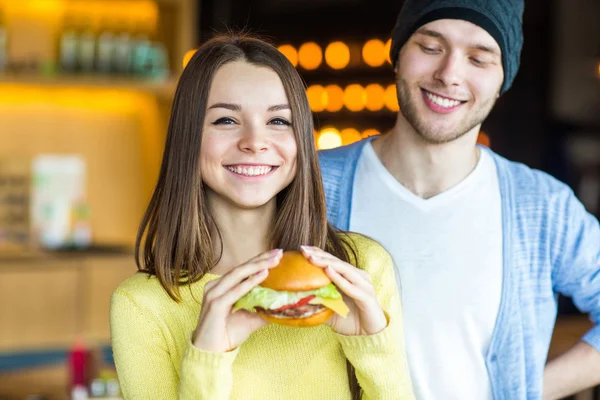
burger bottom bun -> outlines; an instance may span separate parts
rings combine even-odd
[[[335,313],[333,310],[326,308],[326,309],[307,318],[279,318],[271,316],[263,312],[259,311],[257,312],[262,318],[268,322],[280,325],[292,327],[312,327],[320,325],[324,323],[330,319]]]

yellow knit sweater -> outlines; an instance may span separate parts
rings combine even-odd
[[[191,345],[191,336],[197,325],[205,283],[219,277],[209,274],[181,291],[182,300],[179,304],[171,299],[154,276],[138,273],[122,283],[112,295],[110,318],[113,352],[124,399],[188,399],[211,400],[229,399],[260,400],[279,399],[302,400],[342,400],[350,398],[346,366],[346,358],[354,365],[358,380],[363,390],[363,399],[414,399],[405,354],[401,310],[391,257],[379,244],[367,238],[351,234],[358,256],[357,265],[370,273],[380,304],[389,316],[389,324],[382,332],[369,336],[340,336],[324,325],[312,328],[292,328],[269,324],[255,332],[236,350],[226,353],[205,352]]]

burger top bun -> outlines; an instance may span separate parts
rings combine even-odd
[[[331,283],[331,281],[322,268],[313,265],[299,252],[293,250],[284,252],[279,264],[275,267],[269,270],[268,277],[259,285],[266,288],[279,291],[306,291],[318,289]]]

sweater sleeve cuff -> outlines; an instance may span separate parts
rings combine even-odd
[[[233,382],[232,366],[236,357],[239,352],[239,348],[230,352],[222,353],[215,353],[201,350],[194,346],[189,339],[187,346],[182,362],[181,367],[179,394],[179,399],[212,400],[224,400],[230,398]]]
[[[391,342],[395,344],[394,339],[393,331],[390,327],[390,316],[384,311],[387,322],[387,326],[381,331],[372,335],[367,335],[347,336],[339,334],[336,334],[338,340],[344,349],[351,349],[360,351],[377,352],[385,352],[389,351]]]
[[[212,369],[219,370],[225,368],[229,369],[233,364],[239,352],[239,347],[231,351],[222,353],[218,353],[201,350],[193,345],[189,340],[184,358],[184,362],[211,368]]]
[[[588,331],[583,337],[582,340],[584,341],[593,347],[599,352],[600,352],[600,325],[598,325]]]

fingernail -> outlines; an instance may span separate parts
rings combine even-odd
[[[266,269],[261,270],[258,274],[259,275],[262,275],[260,276],[267,274],[268,272],[268,270]]]
[[[311,250],[309,246],[301,245],[303,246],[300,246],[302,250],[307,251],[305,252],[310,252]]]

